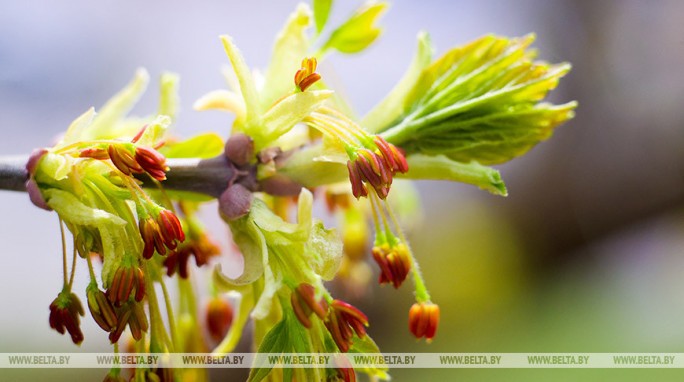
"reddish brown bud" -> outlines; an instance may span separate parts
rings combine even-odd
[[[439,323],[440,313],[439,306],[431,302],[427,302],[425,303],[414,303],[409,312],[409,329],[414,336],[419,339],[424,337],[429,343],[434,337]]]
[[[142,255],[145,259],[149,259],[153,256],[155,249],[163,256],[167,253],[164,245],[164,241],[159,226],[153,218],[139,219],[139,230],[144,243],[144,247]]]
[[[31,202],[36,206],[40,208],[49,211],[53,210],[47,204],[39,188],[37,183],[34,178],[31,178],[26,181],[25,186]]]
[[[237,133],[230,137],[225,144],[224,152],[226,157],[234,164],[239,167],[247,164],[255,158],[254,147],[254,143],[251,137],[242,133]]]
[[[196,265],[202,266],[208,263],[210,258],[221,253],[220,247],[209,238],[208,235],[202,233],[198,238],[195,238],[179,246],[175,251],[171,251],[165,260],[163,264],[167,269],[167,275],[171,276],[178,271],[181,278],[188,278],[188,263],[190,256],[194,256]]]
[[[40,148],[38,149],[34,149],[29,157],[29,159],[26,164],[26,169],[29,175],[32,176],[34,175],[39,162],[45,154],[47,154],[48,150],[44,148]]]
[[[55,330],[61,334],[65,334],[65,331],[69,333],[73,342],[78,345],[83,341],[84,337],[80,327],[80,317],[85,315],[81,302],[75,294],[67,291],[62,291],[54,301],[50,305],[50,310],[49,321],[51,328]]]
[[[216,297],[210,300],[207,306],[206,319],[207,326],[209,333],[213,340],[217,342],[223,339],[226,335],[232,323],[233,317],[233,309],[229,302],[222,298]]]
[[[240,184],[233,184],[226,189],[219,198],[219,211],[222,218],[227,221],[232,221],[246,215],[250,210],[253,197],[252,193],[250,191]]]
[[[368,195],[368,191],[366,187],[363,183],[363,180],[359,171],[358,167],[351,161],[347,161],[347,167],[349,172],[349,176],[352,188],[352,193],[356,199],[357,198],[364,197]]]

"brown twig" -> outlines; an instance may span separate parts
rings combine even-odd
[[[218,197],[238,175],[225,157],[223,155],[210,159],[168,159],[167,164],[170,169],[167,173],[167,179],[163,183],[165,188],[171,190],[196,192],[214,197]],[[0,190],[19,191],[26,191],[25,185],[28,175],[25,166],[28,156],[0,156]],[[150,180],[145,176],[140,176],[145,184]]]

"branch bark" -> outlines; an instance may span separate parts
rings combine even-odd
[[[211,159],[168,159],[167,164],[170,169],[167,173],[167,179],[163,182],[165,189],[195,192],[218,198],[226,188],[242,174],[235,170],[224,156],[219,156]],[[0,190],[19,191],[26,191],[25,185],[28,175],[25,166],[29,156],[0,156]],[[141,175],[140,179],[147,185],[151,185],[149,177]]]

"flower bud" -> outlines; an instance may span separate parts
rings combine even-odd
[[[26,164],[26,169],[29,175],[32,176],[34,175],[39,162],[45,154],[47,154],[48,150],[44,148],[40,148],[38,149],[34,149],[30,156]]]
[[[222,218],[226,221],[232,221],[246,215],[250,210],[253,197],[252,193],[243,186],[239,184],[233,184],[226,189],[221,195],[219,199],[219,212]]]
[[[29,178],[26,182],[25,186],[31,201],[34,205],[40,208],[49,211],[53,210],[47,204],[34,178]]]
[[[237,133],[230,137],[225,144],[224,152],[226,157],[235,165],[239,167],[249,164],[255,155],[254,150],[254,143],[252,138],[242,133]]]

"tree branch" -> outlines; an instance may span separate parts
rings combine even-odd
[[[183,159],[168,159],[167,164],[170,169],[167,173],[167,179],[163,183],[165,188],[171,190],[196,192],[214,197],[219,197],[232,181],[243,175],[234,169],[223,155],[222,155],[211,159],[197,159],[193,158]],[[0,156],[0,190],[19,191],[26,191],[25,185],[28,175],[25,166],[29,156]],[[139,178],[147,185],[152,185],[148,176],[143,175]]]

